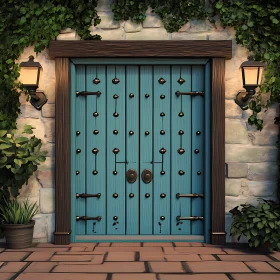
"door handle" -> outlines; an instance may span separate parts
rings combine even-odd
[[[76,96],[84,96],[93,95],[97,95],[98,97],[102,94],[101,93],[100,91],[94,92],[80,91],[82,92],[76,91]]]
[[[182,92],[179,91],[175,92],[176,96],[180,97],[178,96],[183,95],[197,96],[200,95],[200,96],[204,96],[204,92],[194,92],[196,91],[190,92]]]
[[[144,169],[141,176],[143,181],[143,182],[147,184],[151,182],[153,178],[152,173],[152,171],[148,169]]]

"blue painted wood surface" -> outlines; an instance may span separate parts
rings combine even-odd
[[[75,221],[75,217],[71,219],[74,235],[154,235],[205,235],[205,240],[209,242],[210,212],[210,101],[210,62],[205,66],[206,60],[190,60],[181,65],[164,60],[162,65],[156,65],[143,61],[145,65],[126,63],[127,65],[116,64],[106,65],[99,60],[100,66],[93,60],[85,65],[71,65],[72,80],[71,85],[71,148],[72,216],[101,216],[101,221]],[[101,96],[75,97],[75,90],[102,91]],[[176,90],[183,91],[205,91],[205,97],[197,96],[175,96]],[[205,216],[205,221],[176,221],[176,216]],[[146,185],[140,175],[145,168],[153,172],[153,181]],[[100,198],[75,199],[75,193],[102,193]],[[177,193],[183,194],[194,193],[204,193],[206,198],[176,198]],[[126,171],[133,168],[137,173],[138,177],[134,183],[127,182]],[[100,83],[95,85],[92,81],[96,77],[100,79]],[[181,76],[186,81],[181,85],[177,82]],[[163,77],[166,82],[161,85],[158,80]],[[115,84],[111,81],[118,77],[119,83]],[[93,148],[99,149],[97,155],[92,152]],[[179,148],[185,149],[183,154],[178,153]],[[115,148],[120,149],[117,154],[112,153]],[[159,152],[163,147],[166,151],[163,155]],[[98,112],[98,116],[94,117],[93,112]],[[76,149],[81,149],[81,153],[76,153]],[[113,198],[113,194],[117,194],[118,198]],[[185,173],[179,176],[180,170]],[[80,131],[80,135],[76,135],[76,131]],[[77,170],[81,173],[73,175]],[[200,153],[194,153],[197,148]],[[179,112],[185,113],[180,117]],[[99,172],[94,175],[93,170]],[[178,134],[181,129],[183,134]],[[134,197],[128,195],[133,193]],[[149,198],[144,196],[150,194]],[[97,134],[92,133],[97,130]],[[115,129],[118,133],[114,134]],[[148,131],[149,135],[144,134]]]

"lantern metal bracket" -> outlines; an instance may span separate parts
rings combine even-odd
[[[28,91],[28,92],[30,96],[30,101],[31,105],[37,109],[37,110],[41,110],[44,104],[46,104],[48,100],[46,96],[43,91],[35,91],[35,93],[32,93],[32,91]]]

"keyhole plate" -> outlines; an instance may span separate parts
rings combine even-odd
[[[137,180],[137,172],[135,170],[131,169],[129,169],[126,173],[126,177],[128,182],[132,184],[133,183]]]
[[[153,178],[152,177],[152,171],[148,169],[144,169],[141,176],[143,181],[143,182],[147,184],[151,182]]]

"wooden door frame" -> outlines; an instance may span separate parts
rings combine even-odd
[[[58,245],[66,245],[70,243],[71,225],[71,191],[70,172],[71,156],[70,149],[71,145],[70,140],[70,85],[71,81],[70,70],[70,58],[125,58],[129,57],[142,58],[156,57],[161,58],[211,58],[212,67],[211,80],[211,176],[211,244],[220,245],[225,244],[225,131],[225,60],[232,57],[232,40],[220,40],[214,41],[206,40],[202,41],[198,40],[194,41],[162,41],[158,40],[154,41],[82,41],[51,41],[48,51],[51,58],[55,59],[56,90],[55,153],[55,180],[56,184],[55,199],[55,222],[54,243]]]

